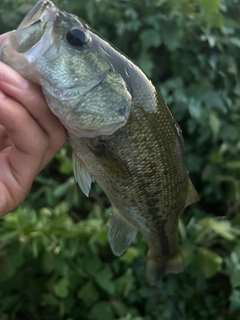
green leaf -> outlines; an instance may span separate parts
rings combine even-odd
[[[141,33],[140,38],[142,42],[143,48],[146,49],[151,48],[149,47],[154,47],[156,48],[160,46],[161,42],[161,40],[160,31],[157,31],[153,29],[148,29],[146,30],[145,30]]]
[[[42,258],[42,267],[45,272],[49,273],[53,271],[55,267],[59,262],[55,254],[51,252],[45,252]]]
[[[221,125],[221,123],[216,113],[212,112],[210,112],[209,119],[209,124],[212,131],[214,135],[217,135],[220,129]]]
[[[226,112],[227,110],[227,108],[224,100],[223,99],[221,91],[208,91],[203,95],[202,99],[205,104],[208,107],[206,108],[212,109],[214,108],[219,110],[223,112]]]
[[[226,267],[226,271],[230,278],[232,288],[236,288],[240,286],[240,254],[239,256],[240,250],[240,246],[238,246],[233,249],[235,250],[231,252],[230,257],[226,258],[225,261]]]
[[[194,100],[196,99],[191,98],[189,101],[188,109],[190,114],[192,117],[193,118],[197,119],[197,120],[201,118],[202,116],[202,106],[200,102],[201,101]]]
[[[122,296],[127,297],[133,288],[136,280],[133,275],[131,269],[128,269],[127,272],[115,280],[116,287],[116,291]]]
[[[92,276],[95,276],[98,272],[102,265],[102,263],[98,256],[96,255],[92,255],[91,257],[87,256],[83,257],[82,261],[82,268],[84,272]]]
[[[120,259],[125,262],[129,264],[133,262],[140,254],[139,250],[138,249],[138,248],[133,247],[129,247],[128,249]]]
[[[232,37],[234,38],[229,38],[229,42],[236,46],[240,48],[240,39],[238,38],[236,38]]]
[[[19,227],[23,229],[28,227],[33,224],[36,223],[37,219],[36,213],[35,211],[28,208],[22,208],[18,209],[18,219]]]
[[[111,302],[113,307],[117,313],[119,317],[120,316],[124,316],[127,313],[128,309],[126,305],[123,302],[114,300]]]
[[[225,164],[226,168],[233,170],[240,169],[240,161],[229,161]]]
[[[78,298],[82,300],[85,304],[90,305],[91,305],[95,302],[99,300],[100,297],[98,292],[96,288],[92,282],[93,281],[88,281],[85,285],[81,287],[81,288],[78,292]]]
[[[60,279],[53,287],[54,292],[57,296],[61,298],[65,298],[68,294],[69,279],[67,277],[63,277],[65,278]]]
[[[43,305],[58,306],[59,306],[60,302],[54,295],[50,294],[43,294],[43,298],[42,303]]]
[[[100,287],[108,293],[110,294],[114,294],[115,290],[115,284],[112,280],[113,275],[111,270],[109,266],[107,266],[99,272],[97,273],[95,277],[96,281]]]
[[[206,14],[211,15],[215,13],[218,13],[220,9],[221,1],[222,0],[210,0],[212,1],[206,0],[197,0],[200,5]]]
[[[206,278],[214,276],[221,268],[223,260],[220,256],[213,252],[204,248],[197,248],[192,257],[192,260],[191,267],[194,274],[197,275],[203,274]]]
[[[69,188],[69,184],[67,182],[58,186],[53,190],[53,194],[54,196],[59,198],[59,197],[63,196],[66,192],[67,194],[67,192]]]
[[[176,25],[173,21],[166,21],[162,22],[162,27],[161,31],[163,40],[163,42],[167,47],[167,48],[171,51],[175,50],[181,46],[181,41],[183,34],[183,30]]]
[[[237,310],[240,310],[240,290],[236,289],[234,290],[233,290],[229,298],[230,302],[230,312],[233,312]]]
[[[230,241],[234,240],[236,236],[234,230],[231,225],[229,221],[214,221],[212,225],[211,224],[211,229],[224,238],[229,241]]]
[[[19,231],[18,229],[16,230],[4,233],[0,235],[0,240],[1,246],[4,242],[13,241],[15,239],[17,239],[19,235]]]
[[[106,301],[100,301],[93,306],[91,310],[91,314],[94,320],[113,320],[114,316],[112,308],[110,304]]]
[[[239,266],[240,264],[234,268],[232,272],[232,273],[229,274],[231,282],[232,289],[233,288],[240,287],[240,266]]]
[[[219,164],[223,163],[224,159],[223,160],[223,155],[221,153],[217,152],[214,152],[210,154],[209,158],[211,162],[215,164]]]

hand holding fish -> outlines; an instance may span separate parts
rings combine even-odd
[[[22,78],[19,74],[9,67],[0,62],[0,216],[2,216],[15,208],[26,198],[35,177],[53,157],[58,150],[62,147],[67,137],[64,129],[59,120],[52,114],[47,106],[40,87]],[[4,37],[0,36],[0,46]]]

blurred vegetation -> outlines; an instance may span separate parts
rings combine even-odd
[[[239,75],[240,35],[240,0],[116,0],[60,0],[55,1],[62,9],[80,16],[130,57],[142,68],[163,95],[174,116],[182,127],[190,175],[201,197],[201,201],[186,210],[179,225],[180,243],[186,267],[182,274],[164,276],[161,286],[173,302],[184,319],[193,320],[240,320],[240,125],[240,80]],[[91,319],[96,320],[149,320],[174,319],[173,314],[158,290],[150,288],[145,281],[146,243],[140,235],[137,240],[120,259],[112,255],[107,238],[107,224],[111,209],[108,201],[98,185],[94,184],[89,198],[84,197],[73,179],[70,148],[68,143],[36,179],[31,192],[23,205],[0,221],[0,320],[14,319],[55,320]],[[16,0],[0,0],[0,33],[14,29],[35,1]]]

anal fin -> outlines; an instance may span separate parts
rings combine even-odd
[[[124,252],[129,246],[135,237],[137,233],[130,224],[122,219],[119,215],[114,212],[113,213],[110,219],[109,234],[109,239],[111,248],[114,254],[118,256],[122,255]]]
[[[190,179],[188,179],[188,189],[187,196],[185,204],[185,208],[191,204],[195,202],[199,201],[199,196],[192,183]]]
[[[90,187],[91,189],[92,178],[84,163],[76,156],[74,152],[73,153],[72,159],[74,175],[75,179],[77,182],[83,193],[87,196],[89,195]]]

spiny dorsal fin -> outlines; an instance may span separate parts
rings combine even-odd
[[[83,162],[76,156],[74,152],[73,153],[72,160],[73,164],[73,168],[75,179],[79,185],[79,186],[84,194],[87,196],[89,195],[90,187],[91,189],[92,178],[88,170]]]
[[[119,215],[114,212],[113,213],[110,219],[109,234],[109,239],[111,248],[114,254],[118,256],[122,255],[124,252],[129,246],[135,237],[137,233],[130,224],[122,219]]]
[[[185,204],[185,208],[191,204],[198,201],[199,200],[199,196],[195,189],[195,188],[192,183],[190,179],[188,179],[188,191],[186,200]]]

